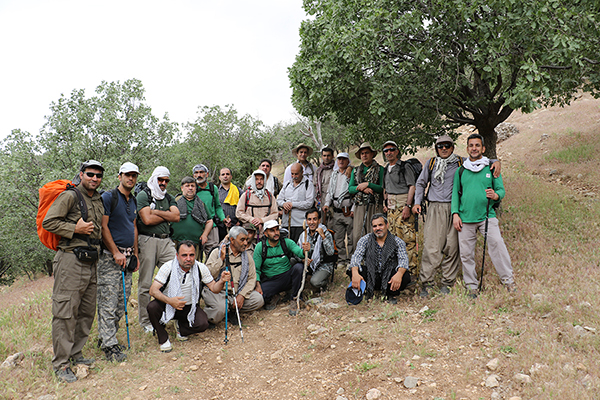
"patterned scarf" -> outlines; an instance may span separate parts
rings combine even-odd
[[[443,185],[444,181],[445,175],[448,165],[458,160],[458,157],[454,153],[446,158],[436,157],[435,164],[435,170],[433,174],[433,178],[439,180]]]
[[[316,229],[314,233],[317,237],[316,242],[313,246],[313,251],[311,255],[312,260],[309,266],[309,271],[316,271],[321,262],[321,257],[320,253],[322,246],[322,239],[321,235],[316,232]],[[311,242],[309,234],[308,240],[306,237],[309,230],[307,227],[307,230],[302,233],[299,239],[300,242]],[[324,233],[327,231],[327,227],[324,224],[319,224],[318,227],[322,228]]]
[[[194,265],[189,272],[191,274],[192,282],[192,302],[190,311],[187,318],[191,327],[194,323],[197,304],[199,300],[200,289],[199,262],[196,260]],[[181,281],[181,276],[186,273],[181,268],[176,257],[172,263],[169,281],[166,296],[171,297],[182,296]],[[167,303],[165,309],[161,318],[160,322],[165,325],[174,317],[176,309]]]
[[[204,225],[208,219],[208,216],[203,202],[198,196],[194,196],[194,205],[191,214],[193,219],[199,224]],[[187,212],[188,208],[187,204],[187,200],[182,194],[177,201],[177,206],[180,212],[180,220],[183,220],[187,218]]]
[[[321,164],[317,170],[315,176],[316,174],[316,181],[317,197],[321,199],[322,193],[322,182],[321,177],[324,170],[329,170],[334,169],[334,165],[335,167],[337,162],[333,161],[329,164]],[[322,201],[324,200],[323,198]]]
[[[383,295],[387,291],[388,282],[395,271],[397,266],[397,259],[396,255],[397,249],[393,235],[389,231],[382,248],[378,245],[376,236],[372,233],[368,234],[369,236],[366,248],[364,260],[364,266],[366,270],[367,279],[366,280],[367,284],[365,292],[365,296],[372,298],[375,288],[377,277],[381,277],[381,287],[380,289]]]
[[[366,167],[363,162],[358,166],[355,172],[356,183],[358,184],[366,182],[377,184],[381,184],[379,181],[379,176],[380,166],[375,159],[373,160],[371,165],[368,169],[366,174],[363,177],[363,168]],[[354,200],[356,205],[363,205],[367,204],[370,195],[363,192],[358,192],[355,196]],[[374,193],[374,197],[375,199],[374,204],[381,204],[381,197],[379,193]]]

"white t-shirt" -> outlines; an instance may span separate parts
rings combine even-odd
[[[178,278],[181,283],[182,294],[187,305],[192,303],[192,287],[191,270],[199,265],[201,279],[204,284],[208,284],[214,280],[208,268],[205,264],[196,261],[194,267],[187,273],[180,268],[178,270]],[[175,260],[172,260],[162,265],[159,270],[154,279],[163,285],[168,279],[172,269],[172,265]],[[168,284],[163,292],[168,293]],[[171,281],[169,278],[169,284]]]

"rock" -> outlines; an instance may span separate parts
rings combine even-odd
[[[43,395],[38,397],[37,400],[55,400],[56,398],[55,396],[51,394],[46,394],[48,395]]]
[[[189,368],[190,371],[197,371],[199,367],[196,365],[191,365]]]
[[[281,349],[276,351],[270,355],[270,359],[273,360],[281,359],[282,355],[283,349]]]
[[[416,355],[415,354],[412,358],[412,360],[420,360],[421,358],[420,356]]]
[[[1,368],[7,369],[16,367],[23,359],[24,358],[24,354],[20,352],[7,357],[0,367]]]
[[[578,174],[577,177],[577,179],[582,179],[583,175],[582,174]]]
[[[365,323],[369,321],[368,320],[366,317],[360,317],[358,321],[361,323]]]
[[[336,394],[340,395],[344,393],[344,388],[340,387],[337,391]]]
[[[86,378],[89,374],[89,366],[83,364],[79,364],[74,367],[75,376],[79,379],[82,379]]]
[[[320,307],[323,309],[336,309],[340,308],[340,305],[336,303],[332,302],[326,304]]]
[[[495,129],[495,130],[497,134],[497,143],[499,143],[505,140],[514,135],[519,133],[519,131],[515,125],[511,123],[504,122],[499,124],[498,124]]]
[[[331,344],[330,347],[331,349],[335,349],[336,347],[336,345],[335,344]]]
[[[489,376],[488,376],[486,380],[485,381],[485,386],[488,387],[492,388],[497,387],[499,386],[498,377],[499,379],[498,375],[493,374]]]
[[[348,399],[344,396],[338,396],[337,395],[336,400],[346,400]]]
[[[588,331],[583,327],[579,325],[575,325],[573,329],[579,336],[584,336],[588,334]]]
[[[546,140],[550,137],[549,136],[548,134],[542,134],[539,140],[539,142],[541,142]]]
[[[551,169],[553,170],[550,170],[549,175],[550,176],[556,175],[558,172],[559,171],[555,169]]]
[[[144,385],[138,388],[139,391],[144,391],[147,387],[147,385]]]
[[[396,383],[402,383],[403,381],[403,379],[399,377],[397,377],[393,379]]]
[[[319,325],[313,324],[309,325],[308,325],[306,329],[309,331],[313,331],[319,328]]]
[[[131,299],[128,299],[129,304],[134,308],[138,306],[138,302],[137,299],[133,298],[129,298]]]
[[[584,326],[583,329],[585,329],[587,331],[595,334],[596,333],[596,329],[592,327],[586,326]]]
[[[501,399],[501,395],[497,392],[494,391],[491,396],[491,399],[494,400],[499,400]]]
[[[257,324],[262,327],[263,326],[265,325],[264,321],[261,321]]]
[[[530,376],[525,374],[520,373],[516,373],[513,377],[514,380],[522,384],[528,384],[532,382]]]
[[[576,367],[577,370],[580,371],[587,372],[587,368],[584,364],[580,363],[578,363]]]
[[[511,397],[507,400],[522,400],[520,396],[512,396],[514,397]]]
[[[494,358],[488,362],[486,366],[489,370],[494,371],[496,371],[499,365],[499,360],[498,358]]]
[[[306,300],[306,304],[311,305],[315,305],[319,304],[323,302],[323,299],[320,297],[316,297],[311,299],[307,301]]]
[[[429,308],[428,306],[425,306],[421,309],[420,309],[418,313],[421,314],[422,314],[430,309]]]
[[[404,380],[404,386],[409,389],[417,387],[419,379],[417,377],[407,376]]]
[[[532,374],[532,375],[538,372],[542,369],[545,368],[549,367],[548,366],[544,364],[535,363],[529,370],[530,374]]]
[[[372,388],[367,392],[366,397],[367,400],[372,400],[379,399],[382,395],[381,391],[375,388]]]

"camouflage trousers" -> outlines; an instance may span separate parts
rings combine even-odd
[[[99,258],[97,270],[97,292],[98,324],[99,338],[102,344],[102,348],[106,348],[119,344],[116,336],[119,326],[119,322],[125,312],[123,287],[122,268],[116,264],[112,255],[103,252]],[[128,300],[131,294],[132,276],[131,272],[125,271],[125,282],[127,297]]]
[[[406,220],[402,220],[402,209],[395,209],[393,210],[388,210],[388,220],[390,232],[401,239],[406,243],[406,247],[409,263],[409,267],[411,275],[417,278],[419,277],[418,264],[418,253],[416,240],[417,240],[415,228],[414,224],[415,220],[415,216],[411,213],[410,217]]]

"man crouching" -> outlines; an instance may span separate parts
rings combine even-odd
[[[189,335],[205,331],[209,326],[207,315],[198,305],[203,284],[207,286],[213,293],[220,293],[226,281],[230,280],[231,276],[230,272],[223,272],[219,280],[215,281],[206,265],[196,261],[195,245],[192,241],[185,240],[178,243],[176,258],[162,265],[157,274],[150,288],[150,295],[155,298],[148,304],[147,309],[151,323],[157,334],[161,352],[170,352],[172,348],[165,326],[172,319],[176,319],[177,337],[181,342],[187,340]]]

